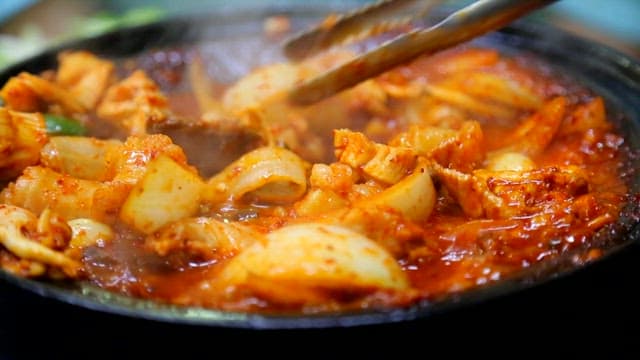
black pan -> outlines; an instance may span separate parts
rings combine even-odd
[[[0,270],[0,281],[49,299],[98,312],[139,319],[149,319],[161,322],[222,328],[266,328],[275,329],[349,327],[370,324],[386,324],[427,318],[476,305],[489,299],[503,298],[551,282],[566,281],[596,264],[610,262],[637,247],[640,240],[640,197],[634,195],[618,222],[598,233],[594,242],[606,249],[603,257],[591,263],[576,265],[573,252],[534,266],[526,271],[492,285],[418,304],[408,309],[357,312],[317,315],[262,315],[222,312],[214,310],[173,306],[127,297],[102,290],[87,284],[47,282],[18,278]],[[567,76],[604,97],[611,117],[635,155],[640,154],[640,62],[604,46],[580,39],[543,24],[524,21],[477,40],[481,44],[495,46],[507,53],[529,53],[550,64],[559,73]],[[333,9],[323,5],[306,5],[285,9],[244,10],[240,12],[221,12],[203,17],[190,17],[165,20],[144,26],[122,29],[97,37],[79,41],[48,50],[39,55],[17,64],[0,73],[0,84],[21,71],[37,72],[56,67],[56,54],[63,49],[87,49],[101,56],[117,59],[132,57],[154,49],[179,46],[206,46],[210,43],[233,44],[237,41],[255,40],[262,31],[263,18],[271,14],[288,14],[293,20],[293,27],[297,29],[316,21]],[[630,161],[627,179],[632,195],[640,193],[639,160],[636,155]],[[254,56],[235,59],[240,62],[251,60],[247,67],[278,58],[273,44],[264,59]]]

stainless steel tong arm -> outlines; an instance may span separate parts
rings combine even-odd
[[[504,26],[516,19],[534,10],[552,3],[558,0],[479,0],[453,13],[437,24],[429,28],[412,30],[386,42],[375,48],[362,54],[339,66],[301,83],[292,90],[289,95],[291,102],[302,105],[311,104],[380,74],[396,66],[409,61],[422,54],[431,53],[448,48]]]

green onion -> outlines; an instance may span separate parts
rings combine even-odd
[[[57,115],[47,114],[44,115],[47,133],[51,135],[60,135],[81,136],[86,133],[86,128],[77,121],[72,119]]]

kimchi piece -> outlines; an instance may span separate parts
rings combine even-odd
[[[300,63],[278,63],[260,67],[229,85],[208,75],[205,56],[171,49],[172,64],[161,63],[163,50],[124,65],[83,51],[60,53],[58,68],[39,74],[20,73],[0,89],[0,180],[0,268],[18,276],[73,281],[128,295],[172,304],[248,312],[316,312],[403,307],[514,277],[524,269],[569,253],[599,255],[593,235],[616,221],[629,196],[621,175],[627,155],[623,137],[616,133],[601,97],[556,76],[543,65],[517,57],[507,57],[491,49],[464,46],[420,58],[311,106],[297,108],[287,102],[286,93],[293,85],[354,55],[345,50],[327,52]],[[85,133],[63,133],[68,123],[51,124],[61,118],[85,129]]]

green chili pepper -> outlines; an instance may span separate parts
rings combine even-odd
[[[77,121],[72,119],[57,115],[47,114],[44,115],[47,133],[50,135],[60,135],[81,136],[86,133],[86,128]]]

